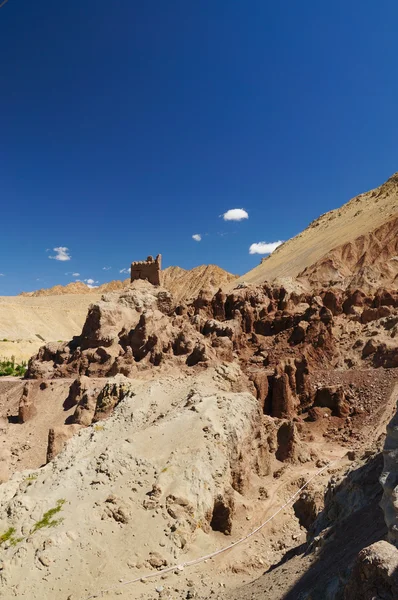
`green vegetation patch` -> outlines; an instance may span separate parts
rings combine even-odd
[[[53,519],[54,516],[59,513],[62,509],[63,504],[65,503],[65,499],[59,499],[56,504],[56,507],[53,508],[44,513],[42,519],[35,523],[31,531],[31,535],[32,534],[41,529],[48,527],[54,527],[60,524],[63,520],[63,518]]]
[[[1,535],[0,536],[0,545],[10,540],[15,532],[15,528],[11,527],[6,531],[6,532]]]
[[[23,361],[19,364],[15,362],[15,358],[13,355],[10,359],[0,360],[0,376],[12,376],[23,377],[27,369],[27,365],[26,361]]]
[[[23,540],[23,538],[16,538],[14,535],[15,531],[15,527],[10,527],[4,534],[0,535],[0,545],[4,544],[4,543],[9,541],[12,546],[16,546],[17,544]]]
[[[43,516],[40,520],[36,522],[32,529],[30,533],[31,535],[37,531],[47,527],[54,527],[60,524],[63,520],[63,518],[54,519],[53,517],[61,511],[62,507],[65,502],[65,499],[59,499],[57,502],[55,507],[45,512]],[[7,531],[0,535],[0,546],[8,542],[13,546],[15,546],[26,538],[21,537],[19,538],[14,535],[16,531],[14,527],[10,527]]]

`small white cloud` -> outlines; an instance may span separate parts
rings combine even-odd
[[[100,283],[91,278],[86,278],[88,279],[84,279],[84,281],[87,285],[87,287],[91,288],[95,288],[99,286],[96,284]]]
[[[260,242],[251,244],[249,251],[250,254],[270,254],[278,247],[284,242],[282,241],[277,241],[269,243],[265,242]]]
[[[75,277],[79,277],[80,275],[80,273],[72,273],[72,276]]]
[[[0,277],[4,277],[5,275],[6,274],[0,273]]]
[[[240,221],[244,219],[248,219],[249,217],[247,211],[241,208],[237,208],[235,209],[231,209],[224,213],[222,216],[225,221]]]
[[[199,242],[203,239],[202,238],[201,234],[194,234],[193,236],[192,234],[192,239],[198,242]]]
[[[54,259],[60,261],[68,261],[71,259],[71,255],[69,253],[69,249],[66,247],[56,247],[52,250],[57,254],[53,256],[49,256],[50,259]]]
[[[104,268],[102,269],[106,271],[111,270],[112,267],[108,266],[109,267],[102,267]]]
[[[130,273],[130,269],[128,268],[124,268],[122,269],[121,270],[120,268],[119,273],[126,273],[126,274]]]

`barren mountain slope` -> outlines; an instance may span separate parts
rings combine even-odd
[[[168,267],[162,273],[162,285],[171,292],[175,300],[179,302],[185,301],[198,295],[201,289],[208,289],[214,293],[221,287],[236,280],[237,276],[230,273],[222,269],[216,265],[202,265],[186,271],[178,267]]]
[[[282,245],[259,265],[240,278],[237,282],[259,283],[287,277],[310,276],[312,281],[323,285],[330,281],[344,285],[350,284],[352,277],[364,277],[366,283],[366,270],[378,260],[378,265],[371,275],[380,284],[396,285],[396,278],[398,271],[397,250],[398,226],[398,172],[380,187],[357,196],[341,207],[324,214],[314,221],[302,232]]]

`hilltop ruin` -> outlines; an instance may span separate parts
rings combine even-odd
[[[139,279],[146,280],[153,285],[160,286],[161,258],[161,254],[158,254],[154,260],[152,256],[148,256],[145,261],[135,261],[131,263],[131,282]]]

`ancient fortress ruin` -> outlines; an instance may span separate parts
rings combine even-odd
[[[161,256],[159,253],[154,260],[152,256],[148,256],[145,261],[135,261],[131,263],[131,282],[140,279],[147,280],[153,285],[159,286],[161,282],[160,283],[161,261]]]

